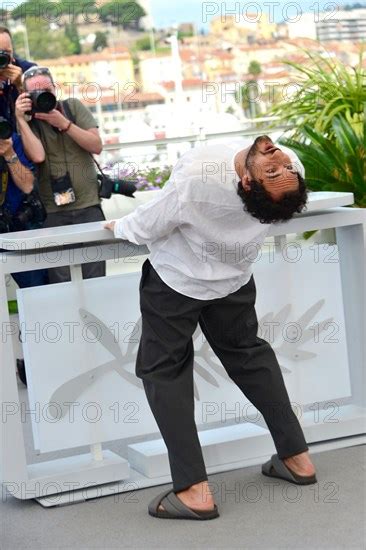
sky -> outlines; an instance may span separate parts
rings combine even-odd
[[[308,0],[303,0],[295,2],[279,1],[240,1],[232,0],[224,1],[218,0],[214,1],[200,0],[150,0],[155,29],[156,28],[162,28],[171,26],[175,23],[190,22],[194,22],[198,31],[202,28],[207,29],[209,19],[208,12],[218,10],[216,15],[219,15],[226,10],[235,10],[239,17],[243,10],[245,11],[259,13],[260,8],[268,14],[273,13],[276,22],[286,19],[290,19],[301,13],[309,12],[324,11],[327,5],[329,9],[339,10],[342,5],[347,4],[360,3],[366,6],[366,1],[358,0],[345,0],[345,2],[335,2]]]
[[[366,0],[344,0],[332,2],[325,0],[299,0],[295,1],[277,0],[259,0],[255,1],[243,0],[165,0],[146,0],[150,2],[154,25],[158,29],[170,27],[177,23],[194,22],[198,33],[202,29],[209,30],[210,12],[217,16],[224,16],[226,12],[234,11],[240,18],[244,12],[265,13],[272,16],[276,22],[287,20],[307,12],[323,12],[327,8],[336,10],[332,16],[336,18],[336,11],[346,4],[360,3],[366,7]],[[9,2],[3,2],[3,7],[19,4],[27,0],[9,0]]]

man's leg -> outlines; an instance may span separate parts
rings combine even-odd
[[[43,228],[59,227],[73,224],[72,223],[71,211],[58,211],[60,212],[48,213]],[[67,266],[52,268],[50,265],[48,272],[49,283],[52,284],[66,282],[70,281],[71,278],[70,273],[70,268]]]
[[[151,409],[167,447],[174,491],[178,493],[207,480],[207,475],[194,417],[193,362],[193,345],[192,336],[196,328],[201,308],[202,302],[176,292],[163,282],[147,259],[143,266],[140,288],[140,305],[142,317],[142,333],[136,361],[136,375],[142,379],[147,398]]]
[[[291,459],[288,463],[295,464],[294,471],[300,475],[312,475],[311,462],[307,455],[308,448],[299,422],[292,409],[281,371],[274,352],[269,343],[257,336],[258,325],[255,307],[256,289],[253,276],[248,283],[236,292],[203,308],[199,321],[202,330],[213,350],[221,361],[231,378],[263,416],[273,438],[279,458],[284,459],[298,455],[298,459]]]

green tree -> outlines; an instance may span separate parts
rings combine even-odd
[[[20,19],[24,20],[30,17],[38,17],[41,21],[41,19],[58,23],[60,20],[61,15],[68,15],[72,23],[75,23],[77,15],[83,13],[87,19],[88,14],[95,13],[98,11],[95,3],[93,0],[63,0],[55,2],[47,0],[28,0],[21,3],[11,11],[11,15],[14,20]]]
[[[194,36],[194,35],[193,31],[188,31],[182,32],[184,31],[178,31],[177,35],[178,39],[179,40],[183,40],[185,38],[189,38]]]
[[[149,36],[145,36],[135,41],[137,42],[134,44],[136,50],[139,51],[146,51],[151,50],[151,41]]]
[[[140,19],[146,15],[144,10],[136,1],[122,0],[114,0],[107,3],[99,9],[99,13],[102,20],[106,22],[110,21],[115,25],[120,26],[125,29],[133,29],[138,30],[140,26]]]
[[[249,118],[254,118],[261,114],[259,102],[260,92],[258,82],[255,80],[249,80],[241,86],[240,93],[236,93],[236,102],[241,104],[243,110],[245,115]]]
[[[250,62],[248,69],[248,74],[255,78],[261,74],[262,70],[260,63],[257,61],[254,60]]]
[[[92,0],[61,0],[57,3],[61,6],[61,13],[68,16],[72,23],[76,23],[76,19],[78,15],[82,14],[86,23],[88,20],[88,16],[99,12],[95,2]]]
[[[47,18],[48,22],[52,16],[54,20],[60,13],[60,9],[56,6],[50,2],[46,0],[28,0],[21,3],[11,11],[11,18],[15,20],[20,19],[24,21],[29,18],[38,18],[40,22],[45,22]],[[45,14],[48,14],[46,19]]]
[[[77,55],[81,53],[81,46],[78,32],[77,27],[74,22],[69,24],[66,24],[65,29],[65,37],[69,40],[70,44],[69,49],[70,53],[73,54]]]
[[[105,48],[108,47],[107,33],[105,32],[97,31],[95,37],[95,39],[93,45],[93,51],[101,51]]]
[[[20,32],[16,32],[12,33],[12,40],[15,53],[19,56],[23,58],[27,58],[27,55],[25,47],[25,37],[24,32],[18,31]]]
[[[65,35],[63,30],[50,30],[47,22],[37,17],[27,17],[25,23],[28,35],[29,47],[32,59],[36,59],[55,58],[71,54],[73,46],[69,39]],[[24,44],[24,37],[23,33],[15,33],[15,46],[17,53],[21,50]],[[18,49],[18,45],[22,47]]]

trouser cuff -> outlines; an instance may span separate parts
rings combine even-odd
[[[289,458],[295,455],[300,454],[309,450],[309,447],[307,446],[299,450],[296,450],[290,453],[278,453],[278,456],[281,460],[285,458]]]
[[[208,479],[207,475],[205,476],[195,480],[191,480],[190,482],[184,483],[174,483],[173,481],[173,488],[174,492],[179,492],[187,489],[191,486],[204,481],[208,481]]]

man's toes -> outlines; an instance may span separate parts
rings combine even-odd
[[[163,511],[165,511],[164,507],[160,504],[158,510]]]

